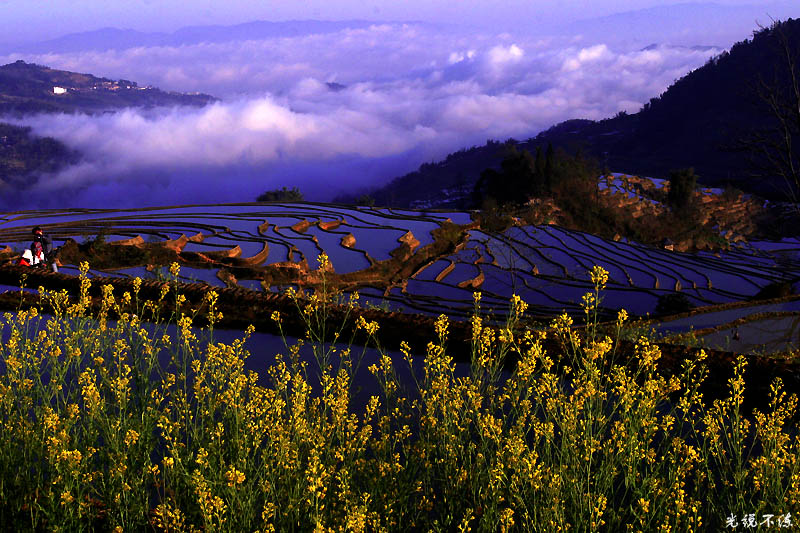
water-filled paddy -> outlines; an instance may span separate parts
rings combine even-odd
[[[269,254],[247,264],[249,268],[265,268],[276,263],[306,261],[311,272],[317,268],[317,256],[324,251],[329,257],[336,273],[350,275],[350,287],[358,289],[378,306],[388,301],[394,308],[465,317],[471,311],[473,289],[484,292],[484,305],[494,312],[503,312],[512,293],[522,296],[538,315],[566,312],[581,316],[580,297],[592,287],[586,270],[597,264],[609,270],[609,281],[603,304],[610,309],[624,308],[640,316],[654,311],[660,296],[680,290],[694,306],[748,300],[770,283],[800,280],[800,262],[793,260],[800,248],[796,238],[777,242],[754,242],[735,249],[716,253],[680,253],[623,241],[611,241],[585,233],[549,225],[514,227],[500,233],[474,228],[461,228],[465,239],[459,248],[425,260],[407,274],[411,279],[368,279],[359,287],[358,274],[371,266],[367,256],[375,261],[390,261],[392,252],[402,245],[398,240],[410,231],[419,242],[416,252],[434,245],[432,231],[445,221],[468,225],[473,218],[469,212],[440,212],[346,207],[302,202],[298,204],[252,204],[163,207],[153,209],[36,211],[10,214],[0,219],[0,243],[19,248],[28,244],[32,225],[42,225],[59,245],[71,237],[81,244],[101,233],[110,241],[140,235],[148,245],[201,233],[203,239],[185,244],[183,252],[222,252],[240,246],[242,259],[259,255],[267,244]],[[216,286],[223,285],[216,274],[225,264],[210,262],[207,269],[197,262],[182,265],[181,280],[201,280]],[[90,275],[153,276],[141,264],[125,268],[90,271]],[[250,290],[263,290],[260,282],[251,275],[240,275],[239,285]],[[702,323],[728,320],[728,313],[704,319]],[[63,265],[61,272],[77,274],[76,265]],[[287,284],[285,280],[274,286],[271,291]]]
[[[725,328],[703,336],[701,340],[705,346],[712,348],[740,353],[752,353],[756,354],[773,353],[785,353],[795,351],[800,347],[800,338],[798,334],[800,330],[800,313],[788,316],[753,320],[731,328]]]

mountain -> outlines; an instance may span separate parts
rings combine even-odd
[[[766,92],[775,94],[782,93],[780,105],[790,104],[791,75],[780,41],[785,36],[790,50],[800,50],[800,20],[790,19],[754,34],[752,39],[736,43],[730,50],[710,59],[705,65],[680,78],[661,95],[650,100],[637,114],[620,113],[616,117],[600,121],[569,121],[541,133],[532,141],[536,144],[550,143],[572,149],[580,148],[607,163],[608,167],[627,172],[663,177],[674,168],[694,167],[705,185],[722,185],[729,183],[746,190],[767,196],[779,195],[782,184],[777,173],[765,172],[757,157],[757,147],[751,142],[756,133],[766,142],[783,142],[778,133],[779,123],[766,100]]]
[[[703,44],[725,47],[750,30],[756,22],[769,23],[770,18],[786,18],[797,12],[795,1],[780,0],[733,6],[707,2],[692,2],[640,9],[553,25],[546,21],[521,16],[512,21],[492,23],[486,21],[492,32],[502,31],[500,27],[509,30],[580,37],[585,42],[607,42],[609,38],[639,43],[643,46],[652,42],[677,45],[695,45],[699,34],[703,36]],[[151,32],[109,27],[83,32],[72,33],[41,41],[22,43],[2,43],[1,47],[6,53],[29,54],[63,53],[166,46],[174,47],[198,44],[316,35],[359,29],[382,24],[409,24],[434,27],[440,31],[448,27],[454,27],[453,23],[429,23],[416,20],[399,20],[391,22],[376,20],[354,20],[330,21],[312,20],[266,21],[261,20],[231,25],[202,25],[185,27],[172,32]]]
[[[781,35],[785,36],[790,50],[800,50],[800,20],[789,20],[755,33],[752,38],[735,44],[730,50],[710,59],[705,65],[680,78],[661,95],[653,98],[635,114],[620,113],[614,117],[599,121],[576,119],[559,124],[526,141],[509,141],[520,149],[534,150],[552,144],[572,152],[579,150],[598,159],[612,170],[663,178],[673,169],[694,167],[702,183],[709,186],[730,184],[749,192],[779,199],[784,184],[776,172],[766,173],[757,160],[758,147],[750,141],[759,135],[763,142],[781,142],[777,120],[759,91],[776,89],[788,98],[791,79],[781,45]],[[484,169],[498,167],[506,151],[504,144],[490,142],[482,147],[475,147],[452,154],[444,161],[423,165],[419,170],[398,178],[370,194],[378,204],[405,206],[453,206],[466,196]],[[788,124],[795,131],[794,159],[800,162],[800,125]]]
[[[191,106],[204,106],[214,101],[213,97],[203,94],[188,94],[162,91],[153,87],[141,87],[135,82],[128,80],[112,80],[91,75],[53,69],[20,60],[0,67],[0,114],[17,114],[63,112],[77,112],[92,113],[127,107],[148,107],[186,105]]]
[[[469,207],[471,192],[482,171],[487,168],[498,168],[506,150],[506,144],[490,140],[483,146],[475,146],[452,153],[443,160],[438,162],[425,163],[415,171],[394,179],[382,187],[368,192],[368,196],[374,201],[375,205],[401,207],[425,208],[452,207],[465,208]],[[359,203],[365,197],[358,195],[341,195],[334,199],[334,203],[354,204]]]
[[[301,20],[284,22],[254,21],[230,26],[214,25],[185,27],[171,33],[157,32],[142,32],[128,29],[104,28],[92,31],[69,34],[45,41],[10,47],[13,52],[20,53],[37,54],[53,52],[78,52],[92,50],[123,49],[138,47],[167,46],[181,46],[202,43],[216,43],[332,33],[344,30],[365,28],[378,23],[364,20],[336,21]]]
[[[52,138],[47,137],[43,138],[32,135],[29,128],[0,123],[0,191],[4,194],[10,189],[21,189],[35,179],[34,175],[56,171],[66,164],[77,161],[79,156],[60,142]]]
[[[0,67],[0,114],[18,116],[33,113],[96,113],[129,107],[175,106],[179,105],[202,106],[214,101],[213,97],[202,94],[187,94],[162,91],[152,87],[139,87],[137,83],[129,80],[112,80],[91,75],[53,69],[43,66],[18,61]],[[32,135],[30,128],[0,122],[0,190],[5,194],[13,190],[19,190],[33,182],[43,173],[54,172],[78,160],[81,156],[56,139]]]
[[[563,31],[571,35],[581,35],[590,40],[597,36],[615,36],[633,42],[642,40],[667,44],[694,45],[698,34],[703,34],[704,43],[726,48],[742,36],[748,34],[757,23],[768,24],[774,19],[785,19],[797,13],[797,2],[784,0],[737,5],[724,5],[713,2],[688,2],[633,10],[571,22]]]

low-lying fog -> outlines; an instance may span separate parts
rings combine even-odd
[[[613,35],[558,37],[465,30],[426,23],[366,25],[323,33],[239,41],[11,55],[0,57],[2,64],[20,59],[61,69],[132,80],[167,90],[210,93],[222,100],[205,108],[133,109],[101,115],[40,115],[12,121],[32,126],[35,134],[55,137],[83,154],[83,161],[55,175],[41,177],[29,192],[6,198],[6,208],[84,206],[106,207],[189,203],[253,201],[260,192],[283,186],[297,186],[309,200],[329,200],[339,193],[363,190],[378,185],[456,150],[493,139],[527,138],[558,122],[571,118],[602,119],[621,111],[634,112],[677,79],[721,51],[722,46],[690,47],[661,43],[651,47]],[[697,31],[697,45],[717,44],[705,42],[702,33]]]

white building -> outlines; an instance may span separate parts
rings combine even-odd
[[[66,94],[67,93],[67,89],[62,87],[56,86],[54,86],[53,89],[53,93],[56,95]]]

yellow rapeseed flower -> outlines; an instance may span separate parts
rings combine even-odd
[[[510,300],[512,313],[517,315],[518,317],[525,313],[529,305],[517,295],[513,294]]]
[[[18,372],[22,365],[19,359],[12,355],[7,357],[6,364],[7,368],[14,372]]]
[[[74,498],[70,492],[71,491],[64,491],[63,493],[62,491],[60,498],[62,506],[63,505],[67,505],[73,502]]]
[[[225,473],[225,477],[228,482],[228,486],[232,487],[236,485],[242,484],[246,479],[245,474],[240,471],[238,471],[235,467],[231,466],[229,470]]]
[[[357,320],[357,329],[364,329],[368,335],[373,336],[379,329],[379,324],[375,321],[367,322],[363,315],[360,315]]]
[[[446,338],[448,333],[449,319],[445,314],[441,314],[437,319],[435,323],[435,331],[438,338],[443,342]]]
[[[592,269],[590,273],[592,283],[601,288],[605,286],[609,278],[609,274],[607,270],[600,266],[596,265]]]
[[[205,465],[207,462],[208,452],[203,447],[199,448],[197,453],[196,462],[200,465]]]
[[[319,270],[324,271],[328,270],[330,266],[330,262],[329,258],[326,253],[323,252],[323,253],[319,255],[317,259],[318,261],[319,266]]]
[[[126,446],[130,446],[138,441],[139,437],[139,433],[134,430],[128,430],[125,437],[124,441]]]

